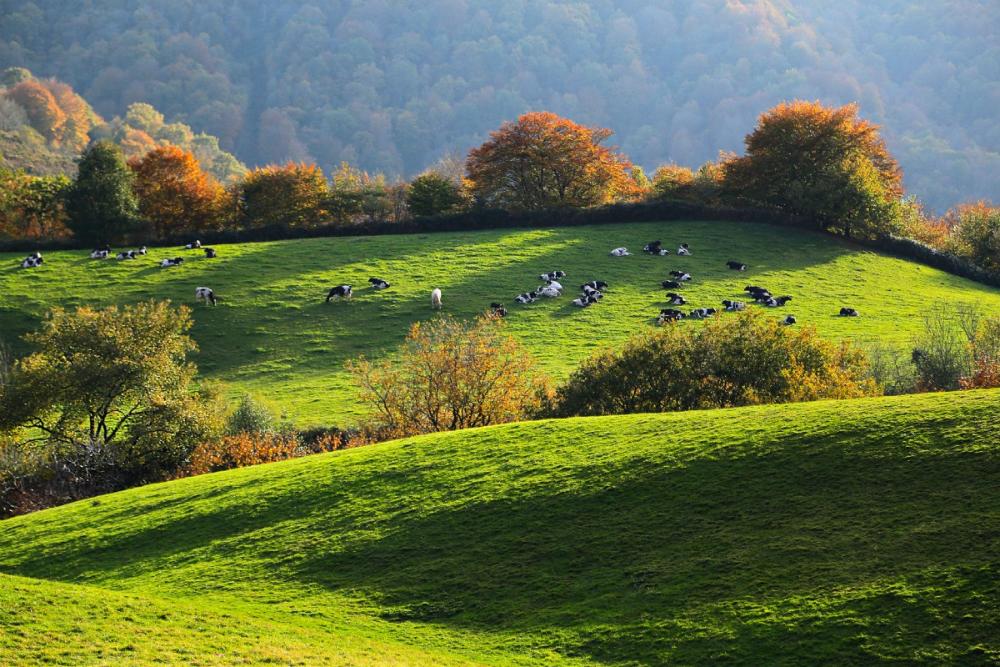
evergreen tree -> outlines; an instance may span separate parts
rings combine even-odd
[[[80,159],[78,175],[67,196],[68,225],[79,240],[96,244],[107,244],[119,241],[137,226],[138,200],[133,188],[134,177],[126,162],[120,149],[110,142],[101,141],[88,148]]]

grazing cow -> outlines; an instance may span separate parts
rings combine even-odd
[[[858,317],[859,315],[858,311],[853,308],[842,307],[840,310],[839,315],[843,317]]]
[[[192,242],[185,245],[184,249],[188,250],[199,249],[202,247],[200,240],[196,240]]]
[[[659,239],[648,243],[643,247],[643,251],[653,255],[665,256],[665,255],[669,254],[667,250],[661,247],[662,243]]]
[[[207,306],[210,302],[213,306],[217,305],[217,298],[212,289],[207,287],[197,287],[195,290],[195,296],[196,300],[203,300]]]
[[[507,310],[502,303],[494,302],[490,304],[490,314],[495,317],[499,317],[502,318],[507,316]]]
[[[688,316],[693,319],[705,319],[712,316],[716,314],[717,310],[714,308],[698,308],[691,311]]]
[[[669,275],[673,276],[677,281],[682,282],[689,281],[692,279],[690,274],[682,271],[678,271],[674,270],[669,273]]]
[[[531,291],[531,292],[519,294],[514,300],[518,303],[524,304],[533,303],[536,299],[538,297],[538,293],[535,291]]]
[[[90,259],[106,259],[110,256],[111,251],[109,246],[106,246],[102,248],[95,248],[90,254]]]
[[[787,315],[781,322],[783,325],[788,326],[796,324],[797,321],[794,315]]]
[[[369,283],[373,289],[380,290],[386,289],[390,287],[390,283],[380,278],[374,277],[368,279]]]
[[[678,289],[682,287],[682,283],[672,280],[667,280],[661,282],[662,287],[666,289]]]
[[[667,294],[668,302],[672,305],[684,305],[687,303],[685,298],[678,294],[672,292]]]
[[[608,284],[603,281],[594,280],[584,284],[585,285],[581,285],[581,290],[586,291],[588,287],[593,290],[604,290],[608,288]]]
[[[442,308],[442,292],[440,288],[434,288],[431,293],[431,303],[432,309],[438,310]]]
[[[160,266],[165,268],[169,267],[178,266],[183,263],[184,259],[180,257],[172,258],[165,259],[161,261]]]
[[[691,255],[688,243],[682,243],[677,251],[677,256],[687,256]]]
[[[746,271],[748,267],[747,264],[735,261],[727,261],[727,267],[733,270],[740,271]]]
[[[204,253],[206,258],[217,258],[217,253],[214,248],[203,248]]]
[[[349,300],[351,299],[353,294],[352,285],[342,285],[336,286],[330,289],[326,298],[326,302],[328,303],[335,298],[341,298]]]
[[[557,288],[550,284],[549,285],[541,286],[536,290],[536,293],[541,296],[549,298],[553,298],[561,296],[561,288]]]
[[[629,256],[630,254],[627,249],[628,248],[623,247],[614,248],[610,253],[611,256],[618,257]]]
[[[557,271],[559,270],[541,274],[540,274],[539,278],[543,281],[548,282],[552,282],[560,278],[566,277],[567,274],[563,271]]]
[[[723,300],[722,304],[727,312],[731,312],[744,311],[746,308],[746,303],[741,301]]]

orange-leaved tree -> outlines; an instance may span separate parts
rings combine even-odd
[[[139,200],[139,209],[141,217],[150,224],[153,232],[158,239],[177,233],[220,228],[224,189],[214,178],[204,172],[193,154],[173,145],[169,145],[154,149],[141,158],[130,160],[129,165],[135,175],[134,188]]]
[[[516,122],[508,122],[492,133],[489,140],[469,153],[466,165],[472,196],[487,206],[515,210],[537,210],[546,208],[595,206],[635,196],[639,189],[629,174],[632,165],[624,156],[600,144],[612,135],[611,130],[584,126],[549,112],[534,112],[521,115]]]
[[[294,163],[290,162],[282,166],[272,165],[256,169],[247,174],[237,188],[240,201],[242,224],[247,227],[257,227],[269,225],[280,225],[288,228],[317,226],[329,218],[327,203],[329,196],[329,187],[321,169],[314,164]]]
[[[416,323],[412,325],[403,348],[396,357],[373,363],[363,357],[349,364],[363,401],[374,407],[367,429],[383,438],[475,427],[514,421],[525,418],[536,411],[549,388],[547,380],[535,374],[535,362],[529,353],[511,336],[503,331],[503,321],[484,316],[472,322],[463,322],[445,317],[430,323]]]
[[[66,120],[66,115],[60,107],[52,93],[38,81],[33,79],[23,81],[7,91],[5,95],[25,110],[31,126],[43,136],[47,141],[58,144],[62,137]]]
[[[726,189],[730,195],[756,203],[772,206],[816,219],[821,227],[851,237],[872,237],[894,231],[900,223],[899,201],[903,192],[901,171],[880,137],[877,126],[858,117],[858,106],[853,104],[837,108],[826,107],[818,102],[795,101],[781,104],[761,115],[756,128],[745,138],[746,156],[727,161],[724,167]]]

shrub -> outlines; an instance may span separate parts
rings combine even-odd
[[[366,431],[382,439],[421,433],[459,429],[515,421],[523,418],[537,409],[546,388],[545,381],[535,377],[535,362],[527,351],[512,337],[502,331],[502,321],[486,317],[470,322],[461,322],[445,317],[430,323],[414,323],[403,347],[395,357],[374,364],[363,357],[349,364],[363,400],[373,408]]]
[[[191,454],[189,463],[184,470],[184,475],[195,475],[279,461],[300,456],[307,452],[295,436],[287,434],[242,432],[237,435],[227,435],[220,439],[208,440],[198,445]]]
[[[434,172],[426,172],[413,180],[407,189],[406,200],[409,210],[413,215],[422,216],[433,216],[456,210],[463,205],[464,199],[460,187],[450,179]]]
[[[951,320],[939,312],[935,312],[925,318],[923,332],[915,342],[911,358],[917,372],[917,387],[919,391],[938,391],[959,389],[962,378],[968,375],[971,365],[971,360],[967,340],[963,339],[961,331]]]
[[[227,435],[234,436],[240,434],[263,435],[275,432],[275,418],[272,412],[265,405],[255,400],[250,394],[244,394],[233,412],[228,417],[225,429]]]
[[[951,226],[956,248],[959,253],[968,257],[977,265],[989,271],[1000,272],[1000,208],[994,207],[985,202],[979,202],[960,206],[946,216],[947,223]]]
[[[671,325],[634,336],[621,350],[600,352],[584,363],[557,392],[550,414],[554,416],[594,415],[697,409],[876,395],[880,389],[870,377],[863,353],[847,344],[835,345],[820,339],[812,328],[790,329],[777,321],[753,311],[731,316],[717,317],[696,328]]]

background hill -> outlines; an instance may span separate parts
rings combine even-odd
[[[486,0],[438,0],[415,3],[361,0],[313,0],[309,3],[151,0],[137,5],[116,0],[94,0],[70,10],[59,0],[6,0],[0,25],[0,66],[26,66],[41,76],[57,76],[78,88],[103,116],[121,115],[132,102],[150,102],[171,118],[220,138],[222,147],[249,164],[314,158],[327,172],[343,159],[371,171],[412,176],[450,150],[464,152],[498,124],[525,111],[543,109],[617,130],[616,142],[639,164],[652,168],[668,160],[697,166],[723,150],[739,150],[757,115],[782,100],[805,97],[836,105],[859,100],[864,115],[884,125],[890,149],[899,156],[911,190],[939,211],[961,200],[1000,197],[994,174],[1000,169],[1000,45],[1000,16],[991,0],[828,2],[820,0],[699,0],[681,3],[581,0],[494,3]]]
[[[694,412],[534,422],[428,436],[133,489],[4,521],[0,537],[0,656],[10,663],[44,654],[74,664],[120,659],[233,662],[241,658],[311,664],[323,653],[334,663],[367,664],[380,657],[393,664],[797,664],[993,664],[1000,659],[998,590],[1000,498],[1000,390]]]
[[[561,380],[597,348],[616,345],[640,328],[649,325],[666,303],[661,283],[675,267],[690,271],[695,279],[682,290],[693,307],[719,306],[722,299],[745,298],[742,288],[750,282],[795,298],[785,309],[767,309],[775,317],[795,313],[801,325],[812,324],[826,337],[894,345],[908,359],[913,337],[923,330],[925,314],[935,310],[951,315],[962,304],[1000,311],[1000,291],[921,265],[859,249],[831,236],[759,224],[708,221],[601,225],[569,228],[333,238],[217,246],[220,258],[206,261],[200,253],[158,248],[136,262],[94,261],[83,251],[46,253],[46,264],[34,271],[17,268],[22,255],[0,254],[0,328],[6,343],[21,352],[19,334],[35,328],[47,309],[59,305],[129,303],[152,298],[192,304],[195,286],[210,286],[223,300],[217,308],[196,307],[193,334],[201,349],[195,359],[203,374],[268,398],[298,422],[342,425],[360,413],[343,362],[362,353],[374,358],[399,347],[411,323],[432,317],[428,296],[433,287],[443,288],[445,312],[462,319],[475,316],[497,299],[509,307],[508,327],[540,361],[544,370]],[[566,296],[525,306],[513,303],[515,295],[538,287],[540,272],[567,270]],[[578,309],[569,304],[580,284],[596,278],[610,283],[606,298],[594,308]],[[659,238],[672,250],[685,241],[694,249],[692,257],[653,257],[640,253],[643,243]],[[353,302],[323,303],[329,286],[351,282],[357,290]],[[159,269],[159,259],[182,254],[190,259],[178,269]],[[381,293],[366,288],[372,275],[388,279],[393,287]],[[639,254],[624,258],[610,258],[607,251],[623,244]],[[724,263],[732,258],[751,264],[747,273],[729,271]],[[837,318],[841,305],[859,309],[861,318]],[[680,326],[701,326],[692,320]]]

